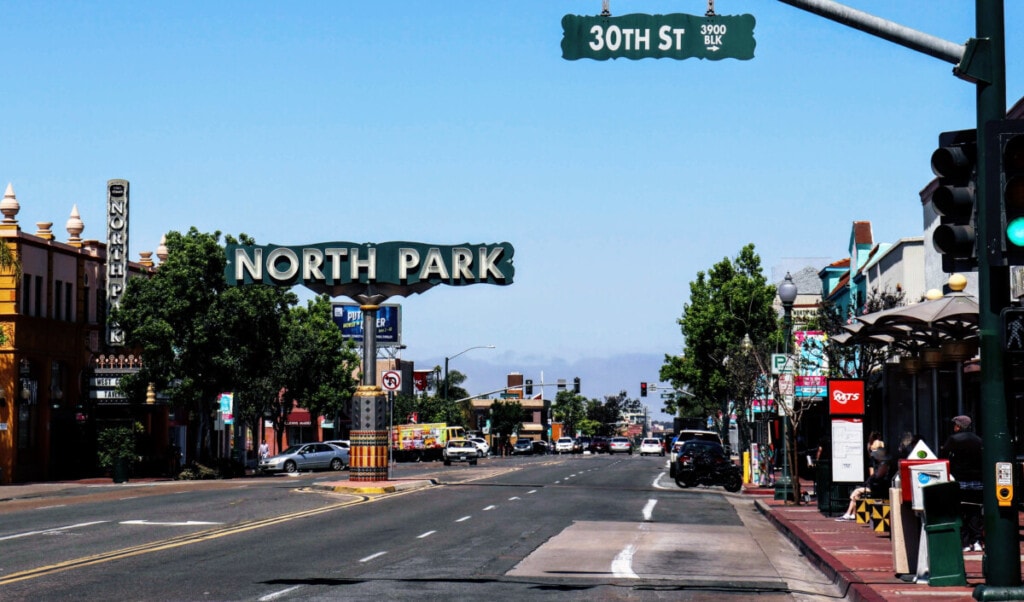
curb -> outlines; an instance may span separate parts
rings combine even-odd
[[[848,569],[826,550],[816,543],[801,538],[788,520],[771,511],[770,507],[762,500],[754,500],[755,506],[767,519],[771,523],[790,540],[809,561],[841,588],[847,598],[853,602],[886,602],[885,598],[868,585],[859,580],[852,571]]]
[[[434,479],[427,479],[423,480],[413,480],[397,482],[384,482],[387,484],[374,485],[347,481],[313,484],[307,488],[311,490],[335,493],[378,495],[421,489],[437,485],[439,483]]]

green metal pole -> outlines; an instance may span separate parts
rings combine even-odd
[[[982,565],[986,583],[975,588],[974,597],[980,600],[1009,600],[1022,598],[1018,516],[1016,504],[1009,507],[999,507],[995,495],[995,467],[997,462],[1013,462],[1013,448],[1010,436],[1005,387],[1004,356],[1000,338],[1000,311],[1009,304],[1009,268],[991,265],[987,249],[1001,240],[1001,215],[988,215],[989,197],[1000,193],[998,189],[991,190],[989,184],[994,174],[987,174],[985,129],[987,122],[1005,119],[1006,112],[1004,11],[1003,0],[976,0],[976,28],[978,40],[987,42],[990,81],[977,81],[977,124],[978,144],[977,213],[978,242],[979,326],[981,365],[981,402],[979,422],[983,439],[983,472],[985,532],[985,553]]]

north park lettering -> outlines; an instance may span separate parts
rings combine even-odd
[[[369,243],[332,242],[298,246],[254,245],[227,245],[225,277],[230,285],[260,283],[282,286],[302,285],[334,286],[354,283],[408,285],[423,283],[457,285],[484,283],[504,285],[512,283],[514,272],[512,262],[513,248],[509,243],[487,244],[437,245],[403,242]]]

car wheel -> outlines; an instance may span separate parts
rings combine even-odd
[[[742,480],[738,474],[731,474],[726,480],[724,486],[726,491],[734,493],[740,491],[742,488]]]
[[[341,459],[335,458],[331,460],[330,466],[330,470],[335,471],[340,471],[344,468],[344,464]]]
[[[284,464],[284,470],[286,473],[293,474],[298,472],[297,465],[294,461],[290,460]]]

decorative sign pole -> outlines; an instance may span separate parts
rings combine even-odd
[[[261,283],[279,286],[303,285],[317,293],[324,293],[332,297],[345,296],[359,303],[363,314],[363,376],[353,398],[349,481],[383,481],[388,479],[388,450],[390,434],[387,429],[386,397],[376,378],[376,333],[377,313],[381,303],[391,296],[406,296],[422,292],[439,284],[458,286],[480,283],[503,285],[511,284],[514,276],[512,261],[514,250],[510,243],[443,246],[406,242],[368,243],[333,242],[298,246],[256,245],[227,245],[225,279],[230,286]]]

